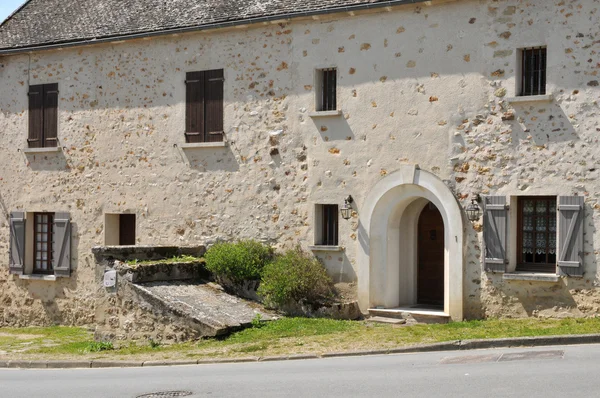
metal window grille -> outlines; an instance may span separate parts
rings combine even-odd
[[[518,251],[519,258],[517,270],[521,271],[544,272],[555,272],[557,259],[556,255],[557,237],[557,204],[556,197],[521,197],[518,202]]]
[[[34,213],[34,273],[48,274],[53,272],[52,264],[53,258],[53,231],[54,213]]]
[[[546,92],[546,71],[547,57],[546,48],[531,48],[522,50],[522,57],[521,96],[540,95],[544,95]]]
[[[327,69],[321,69],[321,104],[320,111],[331,111],[337,109],[336,95],[337,87],[337,68],[329,68]]]
[[[323,235],[322,243],[323,245],[334,246],[338,246],[338,205],[323,205],[323,212],[322,237]]]

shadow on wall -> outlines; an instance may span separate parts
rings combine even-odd
[[[316,254],[316,256],[324,265],[327,270],[327,272],[331,277],[334,283],[342,283],[340,282],[349,283],[357,281],[357,276],[353,267],[349,260],[348,256],[346,254],[344,250],[339,252],[323,253]]]
[[[34,171],[61,171],[68,172],[70,171],[67,165],[67,160],[62,150],[57,152],[41,153],[32,154],[34,153],[24,154],[26,160],[26,164]]]
[[[315,126],[320,133],[323,141],[327,142],[330,141],[339,141],[343,140],[347,141],[354,140],[355,136],[350,126],[345,118],[337,116],[339,117],[323,117],[313,118],[313,122]]]
[[[200,172],[216,171],[237,172],[239,169],[239,165],[235,156],[230,146],[224,146],[226,147],[194,148],[183,148],[179,147],[178,149],[183,160],[189,167]]]
[[[509,114],[508,118],[513,120],[506,120],[511,127],[512,133],[512,144],[515,148],[519,146],[523,140],[531,140],[534,145],[541,146],[551,143],[566,142],[572,141],[580,139],[571,122],[559,104],[554,102],[531,105],[532,104],[512,104],[514,111],[514,117]]]

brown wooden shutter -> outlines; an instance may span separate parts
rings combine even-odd
[[[483,234],[485,251],[484,260],[484,267],[486,271],[497,272],[505,272],[508,260],[506,256],[508,224],[508,209],[506,205],[506,197],[502,196],[488,196],[484,197]]]
[[[583,276],[583,232],[584,210],[584,198],[581,196],[559,196],[558,209],[559,213],[558,220],[558,266],[560,275],[571,276]]]
[[[22,275],[24,270],[25,244],[26,228],[25,230],[26,221],[24,212],[11,212],[10,217],[10,229],[9,264],[9,273],[12,274]]]
[[[187,143],[193,143],[204,142],[204,133],[205,129],[204,120],[205,116],[204,111],[205,104],[204,103],[205,72],[188,72],[186,75],[186,127],[185,134]]]
[[[34,85],[29,87],[29,126],[28,143],[30,148],[39,148],[43,146],[43,103],[44,99],[43,90],[43,85]]]
[[[223,141],[223,92],[224,78],[223,69],[205,71],[205,121],[206,119],[205,127],[206,129],[205,142],[214,142]]]
[[[57,147],[58,108],[58,84],[45,84],[44,89],[43,116],[43,147]]]
[[[70,277],[71,261],[71,235],[70,214],[67,212],[58,212],[54,214],[53,245],[53,255],[52,259],[54,272],[55,276],[60,277]]]

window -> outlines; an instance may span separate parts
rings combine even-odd
[[[109,246],[128,245],[136,245],[136,214],[105,214],[105,244]]]
[[[332,204],[319,204],[316,208],[316,215],[315,242],[317,245],[332,246],[338,246],[338,205]]]
[[[186,75],[186,127],[185,134],[187,143],[192,143],[215,142],[223,141],[223,88],[224,78],[223,69],[214,70],[195,72],[188,72]]]
[[[583,250],[584,218],[585,203],[583,196],[518,196],[512,197],[510,210],[505,196],[485,196],[483,221],[484,267],[486,271],[495,272],[517,271],[551,273],[566,276],[582,277],[584,272]]]
[[[333,111],[337,110],[337,100],[336,96],[337,86],[337,68],[328,68],[326,69],[321,69],[317,71],[317,86],[316,111]]]
[[[29,87],[29,127],[28,144],[30,148],[56,147],[58,145],[57,138],[57,126],[58,84],[45,84],[43,85],[34,85]]]
[[[518,234],[517,241],[518,249],[517,271],[546,272],[555,272],[557,259],[557,208],[556,197],[518,197]]]
[[[53,243],[53,225],[54,213],[34,213],[34,259],[33,274],[48,274],[52,273]]]
[[[9,268],[11,274],[22,275],[53,275],[57,277],[70,277],[71,231],[70,214],[66,212],[10,212],[10,219]]]
[[[520,96],[545,95],[546,93],[546,48],[541,47],[537,48],[521,49],[521,71],[520,92]]]

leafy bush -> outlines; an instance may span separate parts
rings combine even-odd
[[[288,251],[276,258],[274,262],[267,265],[263,271],[263,277],[258,292],[263,298],[266,305],[276,308],[281,308],[298,303],[310,304],[314,306],[324,304],[333,297],[333,282],[327,274],[323,265],[319,260],[304,252],[299,248]]]
[[[97,342],[93,341],[95,342],[88,342],[86,346],[83,351],[87,353],[88,352],[94,352],[109,351],[114,349],[113,343],[111,342]]]
[[[256,280],[260,279],[263,269],[273,258],[273,249],[269,246],[253,240],[245,240],[234,243],[218,243],[211,247],[205,254],[206,268],[216,276],[218,280],[223,277],[228,279],[235,283],[240,283],[247,280]]]

